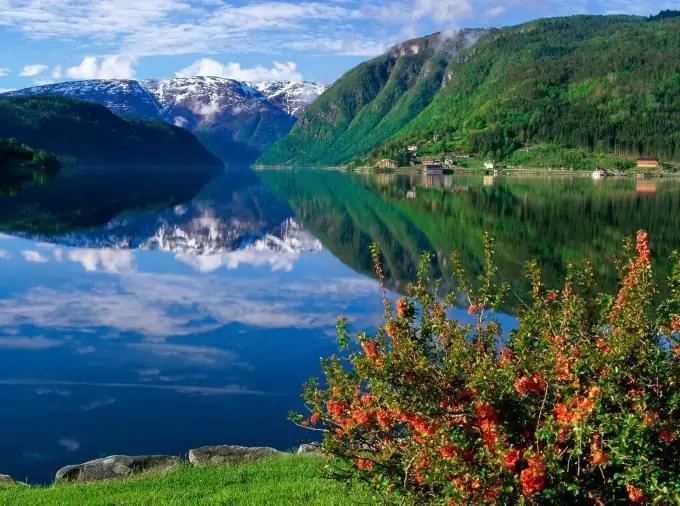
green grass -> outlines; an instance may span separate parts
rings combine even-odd
[[[25,506],[76,505],[91,506],[98,505],[240,505],[321,505],[325,506],[363,504],[372,504],[371,495],[368,489],[360,485],[350,486],[322,477],[324,461],[320,458],[291,456],[229,467],[209,468],[196,468],[186,465],[161,473],[149,473],[123,481],[111,481],[86,484],[57,485],[46,487],[34,487],[18,486],[0,489],[0,505]]]

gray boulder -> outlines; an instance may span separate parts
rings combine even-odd
[[[284,454],[278,450],[268,447],[248,447],[229,445],[219,445],[215,446],[206,446],[199,448],[190,450],[188,457],[190,463],[195,466],[213,466],[232,465],[248,461],[253,461]]]
[[[297,450],[297,454],[301,455],[305,455],[309,454],[318,455],[322,454],[321,447],[317,444],[302,444]]]
[[[12,477],[8,475],[0,474],[0,487],[5,486],[9,486],[16,485],[17,483]]]
[[[116,479],[123,478],[146,471],[154,469],[165,469],[179,464],[181,460],[177,457],[169,456],[122,456],[116,455],[90,461],[82,464],[66,466],[56,472],[55,482],[89,482],[108,479]]]

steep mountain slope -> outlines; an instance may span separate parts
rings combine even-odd
[[[649,18],[629,16],[577,16],[538,20],[523,25],[485,32],[461,32],[456,39],[459,44],[447,53],[438,50],[434,36],[402,44],[385,55],[354,68],[327,91],[305,114],[292,132],[261,157],[260,163],[318,165],[341,163],[360,156],[370,160],[385,156],[397,158],[408,144],[417,143],[420,153],[441,154],[460,148],[472,151],[480,156],[530,165],[549,152],[554,163],[564,167],[583,165],[583,153],[615,154],[618,168],[626,168],[636,156],[659,157],[665,160],[680,160],[680,45],[680,18],[671,12]],[[523,155],[511,157],[520,147]],[[542,150],[531,151],[541,143]]]
[[[660,157],[680,161],[680,134],[677,127],[680,121],[680,18],[654,19],[623,16],[575,16],[541,20],[495,32],[482,39],[470,50],[464,53],[464,63],[452,62],[447,71],[447,85],[426,109],[395,138],[402,144],[424,141],[440,134],[442,148],[466,147],[482,155],[503,159],[523,144],[550,143],[564,147],[634,156]]]
[[[8,93],[4,96],[58,95],[100,103],[122,117],[162,120],[194,132],[209,149],[226,161],[247,163],[255,160],[260,153],[289,132],[296,120],[296,116],[323,91],[323,86],[307,83],[270,82],[249,84],[229,79],[214,77],[190,77],[165,80],[91,80],[60,83],[24,89]]]
[[[362,64],[347,73],[312,104],[288,136],[269,149],[259,161],[264,164],[287,164],[320,165],[341,163],[369,149],[394,134],[427,106],[443,84],[448,63],[487,32],[486,30],[463,30],[455,34],[437,34],[406,42],[393,48],[384,55]]]
[[[264,82],[253,82],[248,84],[259,91],[268,98],[268,100],[276,105],[288,114],[299,118],[304,112],[328,87],[322,84],[305,81],[296,82],[282,81],[266,81]]]
[[[57,96],[33,96],[35,97],[0,98],[0,138],[14,138],[28,146],[55,154],[70,165],[107,166],[170,166],[209,167],[219,171],[223,164],[215,157],[188,131],[165,123],[120,118],[101,105]]]

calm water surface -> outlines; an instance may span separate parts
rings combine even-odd
[[[336,315],[345,313],[354,328],[370,330],[381,322],[379,287],[371,275],[367,246],[375,240],[383,249],[390,288],[397,294],[412,278],[421,251],[435,252],[434,269],[446,273],[446,256],[453,248],[461,250],[472,273],[478,268],[482,230],[491,230],[497,238],[502,273],[521,288],[521,265],[527,258],[539,257],[548,277],[559,278],[562,262],[586,257],[596,261],[603,285],[613,282],[612,258],[622,237],[641,227],[649,229],[661,272],[668,267],[660,258],[679,245],[680,188],[673,183],[595,182],[586,179],[485,181],[481,178],[359,177],[323,172],[268,172],[256,174],[245,172],[223,174],[209,182],[190,173],[63,175],[43,186],[25,188],[15,196],[0,196],[0,402],[4,410],[0,422],[0,472],[33,482],[50,481],[58,467],[110,454],[183,454],[190,448],[205,444],[269,445],[288,450],[308,436],[286,421],[288,410],[299,408],[300,384],[319,371],[319,358],[333,353]],[[506,327],[512,326],[512,316],[501,317]]]

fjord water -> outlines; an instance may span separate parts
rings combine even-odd
[[[66,173],[43,185],[24,188],[14,196],[0,195],[0,398],[4,410],[0,422],[0,472],[31,481],[49,481],[58,467],[110,454],[182,454],[190,448],[206,444],[268,445],[287,450],[310,436],[285,420],[289,409],[300,409],[299,388],[305,379],[319,372],[319,358],[335,351],[334,331],[337,314],[346,313],[353,328],[371,330],[381,322],[379,287],[372,274],[367,246],[376,241],[384,254],[388,286],[396,295],[413,279],[421,251],[432,251],[434,272],[447,272],[447,253],[458,248],[471,272],[478,270],[483,232],[495,234],[501,274],[522,291],[521,268],[526,259],[538,258],[551,284],[563,273],[566,261],[592,260],[603,285],[615,284],[614,256],[624,236],[642,227],[649,230],[660,275],[668,270],[667,254],[680,244],[680,186],[670,181],[592,181],[586,178],[491,179],[479,177],[355,176],[337,172],[305,171],[226,172],[212,179],[189,170],[172,173],[108,172],[98,174]],[[502,324],[510,328],[513,317],[501,315]],[[467,311],[454,312],[464,320]]]

